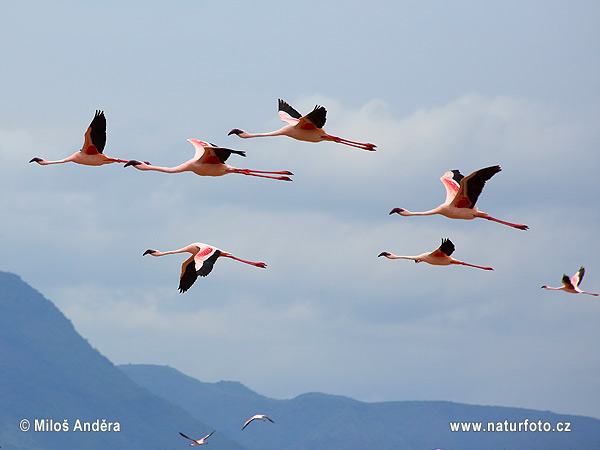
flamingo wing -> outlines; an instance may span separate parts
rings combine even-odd
[[[447,238],[443,238],[440,247],[430,254],[433,256],[443,256],[441,255],[449,256],[454,252],[455,248],[454,244]]]
[[[195,267],[194,260],[194,255],[193,255],[185,261],[182,266],[182,270],[180,278],[179,289],[180,293],[184,293],[193,285],[197,278],[198,274]]]
[[[563,284],[566,288],[570,289],[574,289],[574,287],[572,283],[570,278],[565,274],[563,274],[562,281]]]
[[[221,254],[220,250],[210,246],[206,246],[206,247],[202,249],[194,256],[195,268],[197,275],[204,277],[210,274],[216,261]]]
[[[255,421],[256,417],[251,417],[253,418],[248,419],[243,426],[241,430],[243,431],[249,423],[251,423],[254,419]]]
[[[180,435],[185,438],[194,442],[196,442],[196,440],[191,438],[180,432],[179,433]]]
[[[231,154],[234,153],[245,157],[246,155],[244,151],[234,150],[216,146],[216,145],[196,139],[187,139],[195,148],[195,159],[202,164],[224,164]]]
[[[460,187],[459,183],[464,176],[457,170],[453,170],[445,173],[440,179],[444,186],[446,190],[446,199],[445,204],[450,204],[455,197],[458,192]]]
[[[314,109],[309,113],[301,118],[298,125],[301,129],[308,129],[306,130],[315,129],[321,129],[325,125],[326,119],[326,110],[323,106],[316,105]]]
[[[281,120],[292,125],[296,125],[302,117],[301,114],[288,104],[288,103],[281,99],[278,99],[278,105],[279,115]]]
[[[103,153],[106,141],[106,119],[103,111],[97,110],[94,117],[84,135],[84,144],[80,152],[90,155],[101,153]]]
[[[203,441],[210,437],[213,433],[214,434],[215,431],[212,431],[212,432],[202,438],[201,441]]]
[[[501,167],[497,165],[478,170],[460,180],[460,188],[450,205],[452,205],[458,208],[474,208],[478,198],[481,193],[486,182],[497,173],[501,171]]]
[[[580,268],[576,274],[572,277],[570,281],[573,287],[578,287],[584,277],[585,271],[584,267],[580,267]]]

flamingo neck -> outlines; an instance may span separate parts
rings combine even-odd
[[[140,170],[148,170],[161,172],[168,173],[178,173],[183,172],[187,170],[190,170],[187,164],[184,163],[178,166],[172,167],[166,167],[147,165],[139,166],[135,166]]]
[[[403,216],[426,216],[431,215],[440,214],[440,210],[439,207],[431,210],[419,212],[412,212],[405,209],[401,212],[399,214]]]
[[[277,130],[269,132],[259,133],[252,133],[244,132],[238,135],[239,137],[246,138],[264,137],[275,136],[284,135],[283,131],[285,127],[284,128]]]
[[[412,260],[416,262],[420,262],[421,260],[419,257],[415,256],[405,256],[390,254],[392,255],[386,256],[390,259],[401,259]]]

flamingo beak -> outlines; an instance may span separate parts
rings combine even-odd
[[[125,167],[132,166],[136,166],[142,164],[139,161],[135,160],[130,160],[123,166]]]
[[[144,256],[148,254],[152,254],[158,251],[152,249],[148,249],[143,253],[143,257]]]
[[[390,211],[389,215],[396,213],[399,214],[403,211],[405,211],[401,208],[394,208]]]
[[[390,255],[390,253],[388,252],[382,252],[377,256],[379,257],[383,256],[386,257]]]
[[[30,163],[34,162],[38,162],[38,163],[42,161],[42,158],[36,157],[32,158],[29,162]]]
[[[237,129],[233,129],[227,134],[229,135],[234,134],[238,135],[242,133],[243,131],[239,129],[235,128]]]

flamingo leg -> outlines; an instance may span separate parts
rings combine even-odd
[[[292,174],[288,171],[278,172],[271,172],[257,171],[246,169],[232,169],[231,172],[236,173],[253,176],[273,179],[287,181],[292,181],[292,179],[287,176],[276,176],[262,175],[266,173],[280,174],[278,173],[285,174]]]
[[[467,263],[461,261],[453,260],[452,263],[477,268],[485,270],[493,270],[491,271],[495,270],[491,267],[480,266]]]
[[[293,174],[293,173],[289,171],[264,171],[249,169],[243,169],[243,170],[254,173],[271,174],[294,175]]]
[[[266,264],[262,262],[255,262],[241,259],[230,254],[223,252],[222,251],[221,256],[230,258],[235,260],[238,261],[261,268],[266,268]]]
[[[526,225],[512,223],[501,220],[488,215],[484,216],[481,216],[484,218],[488,220],[489,220],[516,228],[522,230],[527,230],[529,227]]]
[[[338,137],[334,136],[331,136],[332,140],[337,143],[341,143],[350,146],[370,151],[375,151],[375,145],[370,143],[363,143],[352,141]]]

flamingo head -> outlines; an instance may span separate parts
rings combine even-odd
[[[32,158],[29,162],[30,163],[35,162],[39,164],[43,164],[42,163],[44,160],[43,159],[38,157],[36,157]]]
[[[157,250],[149,249],[148,249],[143,253],[143,257],[144,256],[148,254],[152,254],[151,255],[157,252]]]
[[[230,135],[234,134],[239,136],[240,137],[245,137],[245,136],[247,133],[243,130],[235,128],[236,129],[233,129],[227,134]]]
[[[400,208],[394,208],[390,211],[389,215],[396,213],[400,215],[407,215],[408,211],[404,209]]]
[[[382,256],[387,257],[391,255],[389,252],[382,252],[377,256],[380,257]]]
[[[124,166],[124,167],[133,166],[137,166],[143,163],[139,162],[141,161],[133,160],[129,160]]]

